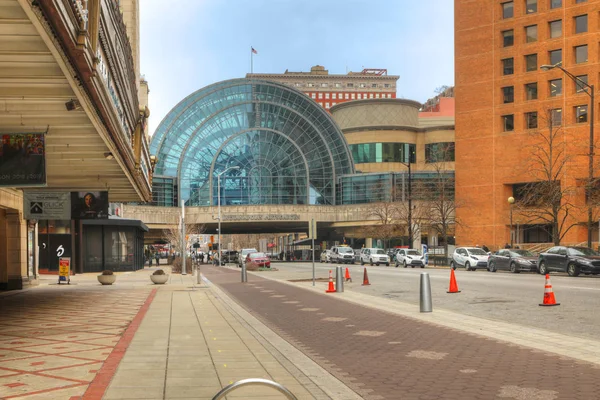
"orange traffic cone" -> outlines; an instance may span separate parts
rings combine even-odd
[[[326,289],[326,293],[330,293],[335,292],[337,291],[335,290],[332,276],[332,272],[330,269],[329,274],[329,285],[327,291]]]
[[[449,289],[447,292],[448,293],[459,293],[462,292],[458,290],[458,286],[456,281],[454,269],[451,268],[450,282]]]
[[[365,266],[364,271],[363,283],[362,286],[369,285],[370,285],[367,272],[367,268]]]
[[[350,275],[348,267],[347,266],[345,273],[345,281],[348,282],[352,282],[352,279]]]
[[[545,286],[543,302],[540,306],[557,306],[561,303],[557,303],[555,298],[550,280],[549,274],[545,274]]]

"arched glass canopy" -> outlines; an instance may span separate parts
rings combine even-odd
[[[221,177],[221,204],[336,204],[335,177],[353,173],[354,169],[351,153],[342,133],[325,110],[301,92],[278,83],[251,79],[238,79],[220,82],[204,88],[190,95],[173,108],[160,124],[152,138],[151,151],[158,159],[154,175],[177,177],[179,198],[191,206],[217,205],[217,176],[227,170]]]

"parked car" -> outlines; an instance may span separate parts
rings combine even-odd
[[[488,260],[488,271],[495,272],[498,270],[508,270],[514,273],[518,273],[522,271],[528,272],[535,271],[536,269],[538,257],[529,251],[521,249],[503,249],[491,255]]]
[[[238,267],[241,268],[243,263],[245,262],[248,254],[258,252],[255,248],[247,248],[245,249],[241,249],[241,250],[238,256]]]
[[[265,253],[259,252],[252,252],[247,255],[245,260],[246,268],[262,268],[260,267],[271,268],[271,262],[269,258]]]
[[[408,266],[415,267],[415,266],[423,268],[425,267],[425,261],[424,257],[418,250],[412,249],[400,249],[396,252],[395,261],[395,268],[402,264],[405,269]]]
[[[238,252],[235,250],[222,250],[222,253],[223,263],[237,263],[238,261]]]
[[[457,247],[453,254],[450,267],[455,270],[458,267],[464,267],[468,271],[474,271],[477,269],[487,269],[487,263],[489,256],[485,251],[477,247]]]
[[[331,249],[331,261],[334,263],[346,263],[346,264],[350,263],[354,264],[354,253],[353,249],[348,246],[336,246]]]
[[[331,251],[329,250],[325,250],[321,252],[320,258],[320,262],[323,263],[330,263],[331,261]]]
[[[381,264],[386,264],[386,266],[390,266],[390,258],[383,249],[375,248],[363,248],[361,251],[361,266],[368,262],[371,266],[374,264],[378,266]]]
[[[537,269],[540,274],[546,274],[552,271],[567,272],[569,276],[577,276],[582,272],[587,275],[591,274],[596,276],[600,271],[600,253],[586,247],[566,246],[555,246],[543,253],[539,254]]]

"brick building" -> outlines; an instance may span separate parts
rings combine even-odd
[[[247,78],[263,79],[280,83],[296,88],[310,97],[327,110],[338,104],[353,100],[374,99],[396,99],[396,83],[400,76],[392,75],[387,75],[387,69],[364,69],[360,72],[350,72],[346,75],[340,74],[331,74],[322,66],[317,65],[312,67],[310,72],[290,72],[286,70],[283,74],[257,73],[246,74]]]
[[[530,247],[532,243],[546,243],[551,241],[552,225],[542,218],[532,219],[527,207],[518,208],[520,189],[529,183],[539,181],[532,164],[536,145],[545,134],[556,131],[557,147],[552,157],[565,167],[556,175],[563,191],[562,204],[573,204],[562,231],[572,226],[561,239],[562,243],[585,243],[588,235],[587,222],[588,218],[585,191],[588,174],[590,127],[590,90],[575,81],[559,68],[541,69],[541,65],[557,65],[590,85],[598,85],[598,64],[600,33],[600,0],[507,0],[480,1],[456,0],[455,5],[456,121],[456,186],[457,200],[465,205],[457,214],[462,223],[457,229],[456,244],[484,243],[497,247],[511,240],[511,231],[515,243]],[[509,197],[516,198],[512,224]],[[593,223],[593,242],[598,242],[598,224]],[[596,209],[593,217],[597,221]]]

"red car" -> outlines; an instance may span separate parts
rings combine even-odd
[[[259,252],[255,252],[247,255],[246,260],[245,262],[247,267],[263,267],[270,268],[271,265],[270,260],[266,254],[264,253]]]

